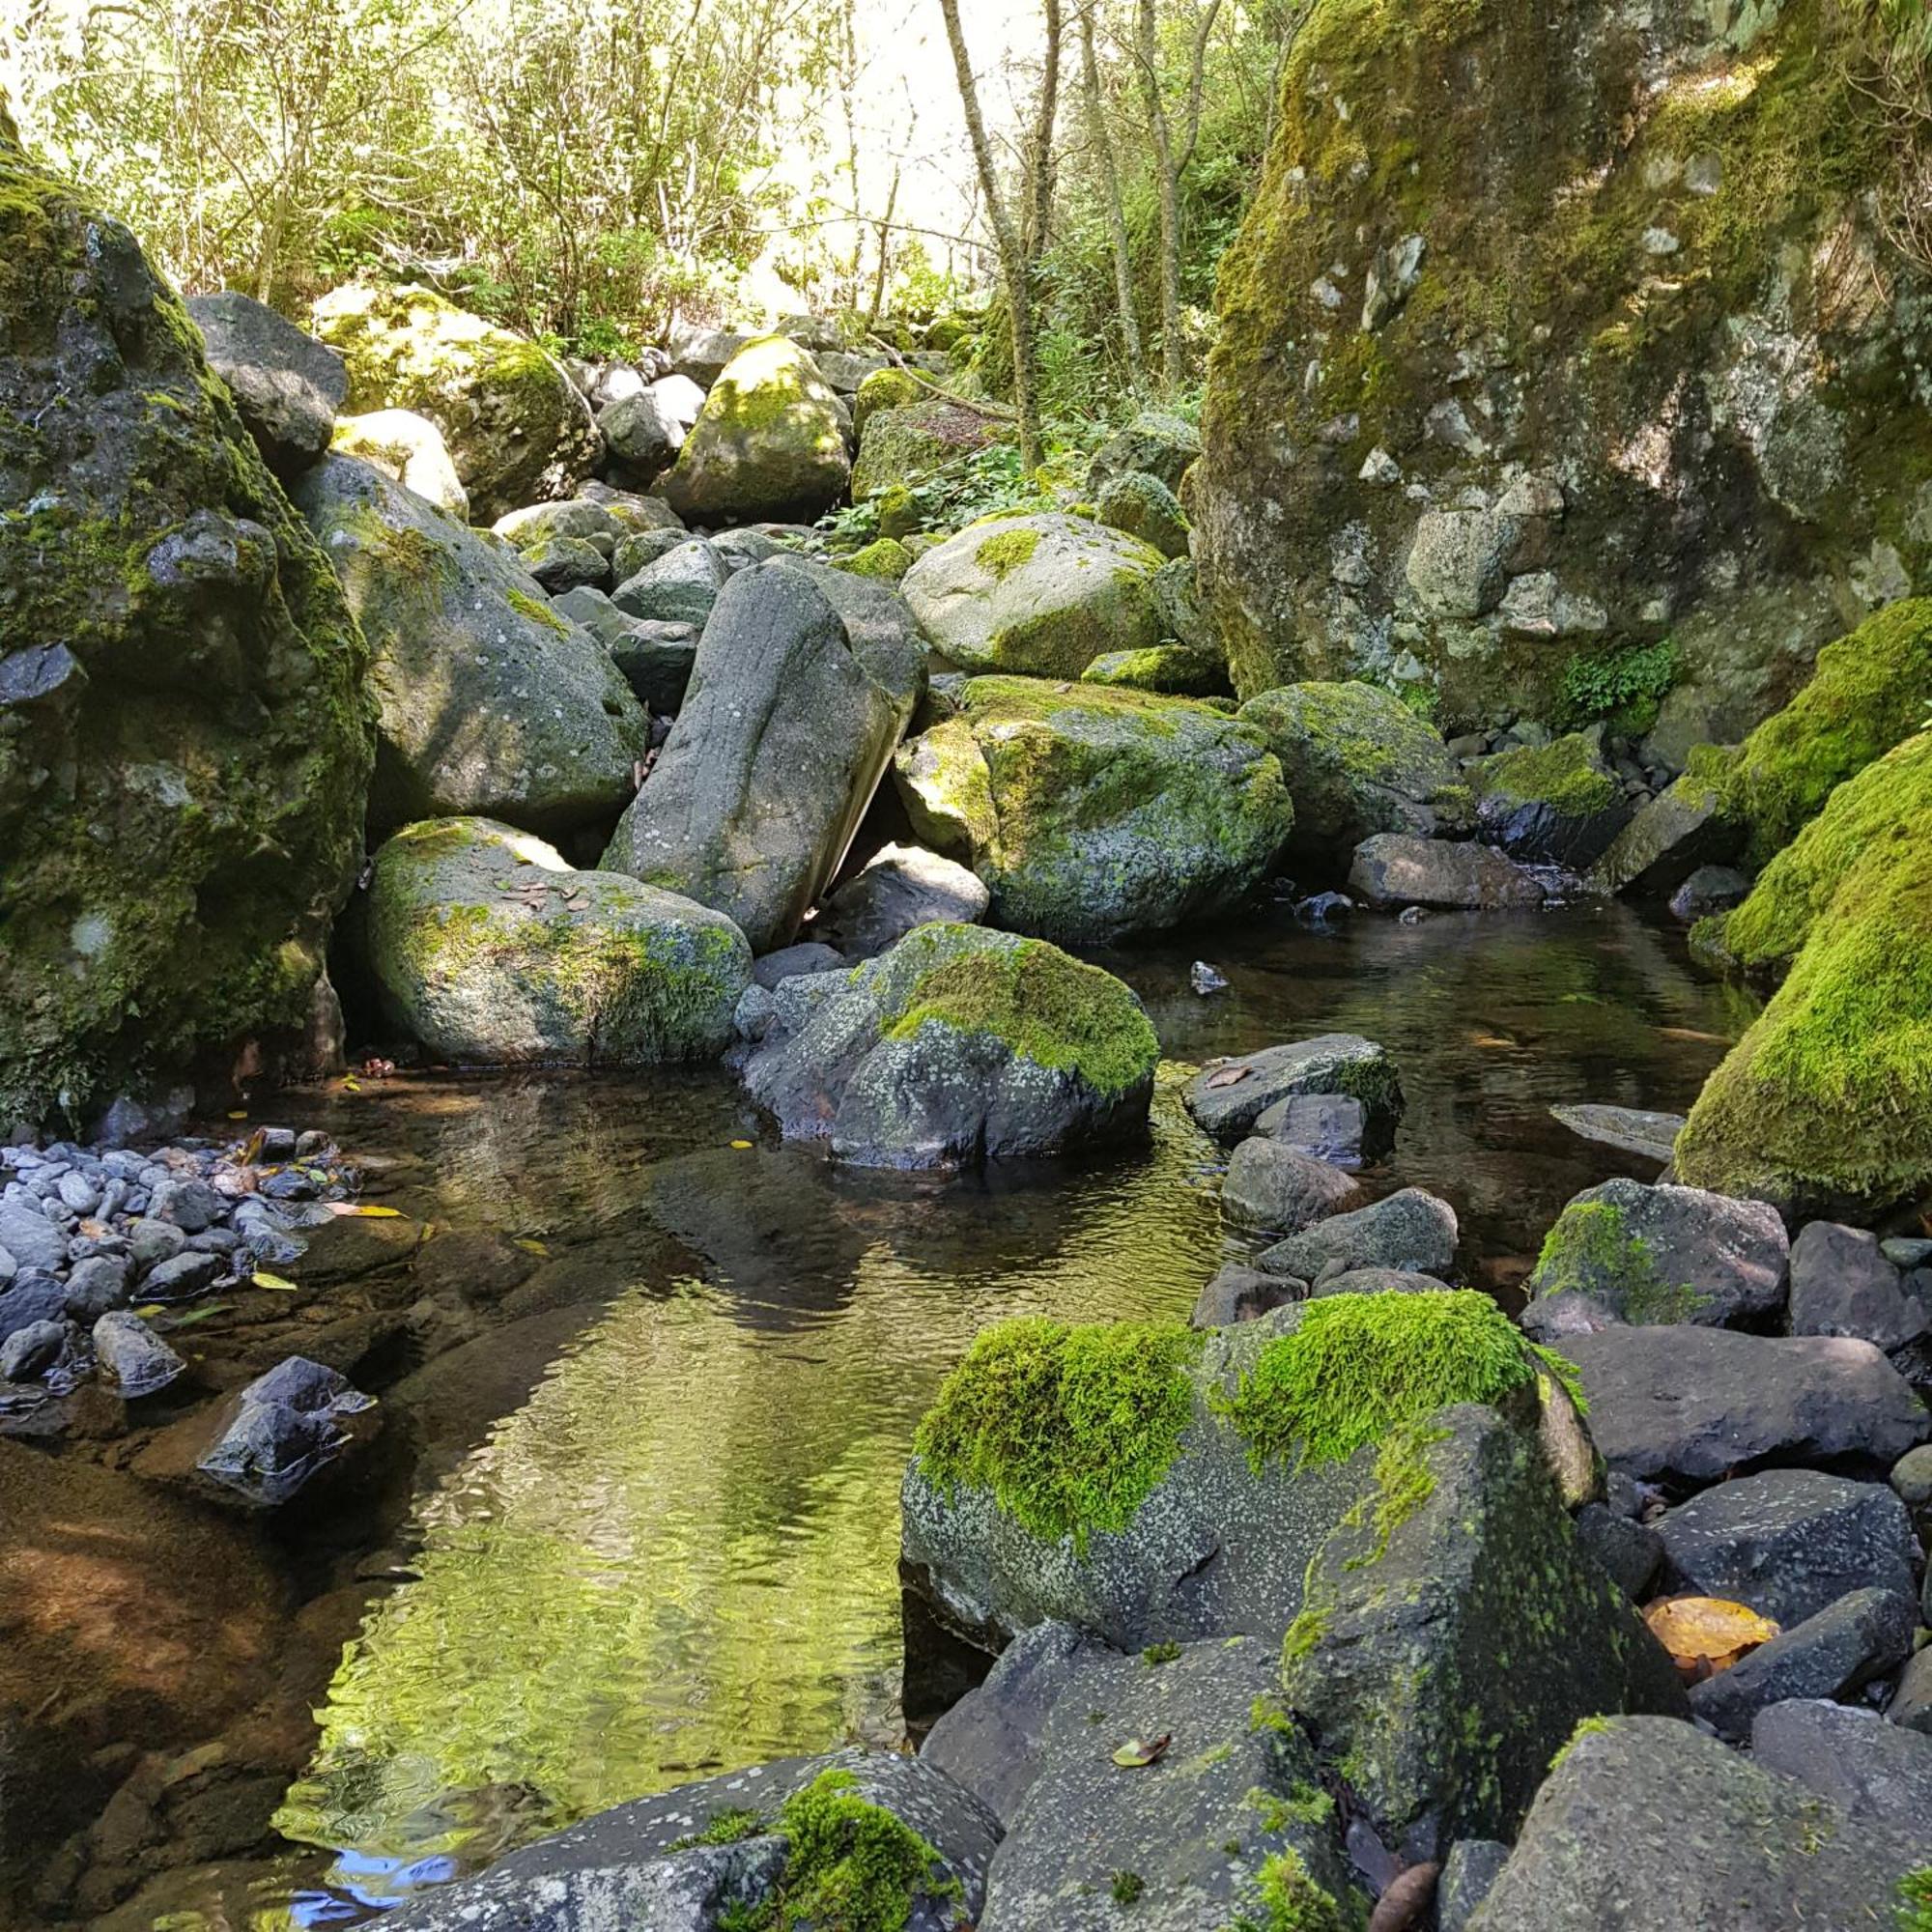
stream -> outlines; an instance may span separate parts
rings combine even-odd
[[[283,1104],[367,1163],[373,1195],[448,1232],[497,1229],[573,1289],[401,1374],[383,1401],[412,1427],[420,1451],[402,1528],[360,1575],[386,1580],[330,1680],[311,1687],[320,1733],[311,1764],[282,1801],[278,1856],[179,1870],[97,1923],[218,1932],[352,1923],[584,1814],[715,1770],[854,1740],[903,1740],[897,1492],[916,1421],[979,1327],[1012,1315],[1181,1318],[1221,1260],[1259,1244],[1222,1232],[1214,1192],[1222,1157],[1179,1106],[1179,1078],[1208,1057],[1329,1031],[1362,1032],[1386,1043],[1400,1066],[1408,1105],[1394,1158],[1370,1182],[1436,1190],[1463,1217],[1463,1279],[1509,1297],[1564,1201],[1632,1163],[1557,1126],[1547,1108],[1575,1099],[1681,1112],[1752,1013],[1747,997],[1692,974],[1679,935],[1595,902],[1539,915],[1447,916],[1302,928],[1284,910],[1179,944],[1093,955],[1142,993],[1168,1055],[1144,1151],[971,1177],[911,1179],[837,1170],[813,1151],[781,1147],[728,1074],[713,1070],[622,1081],[410,1077]],[[1195,955],[1228,975],[1229,990],[1204,1000],[1187,985]]]

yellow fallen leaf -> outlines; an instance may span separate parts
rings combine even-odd
[[[353,1076],[346,1076],[341,1084],[345,1092],[357,1093],[361,1092],[360,1083]]]
[[[246,1121],[248,1117],[244,1109],[241,1111],[232,1111],[227,1114],[227,1119],[234,1122],[242,1122]]]
[[[541,1257],[548,1257],[550,1251],[543,1242],[530,1238],[519,1238],[513,1244],[526,1252]]]
[[[1145,1768],[1156,1763],[1169,1747],[1171,1735],[1165,1734],[1151,1740],[1131,1740],[1115,1750],[1111,1762],[1122,1768]]]
[[[1779,1634],[1780,1626],[1739,1603],[1709,1597],[1689,1595],[1655,1600],[1643,1612],[1646,1625],[1673,1660],[1681,1675],[1694,1682],[1730,1668],[1751,1651]]]
[[[254,1286],[289,1293],[298,1292],[297,1284],[275,1273],[257,1268],[251,1278]]]
[[[353,1215],[364,1218],[403,1218],[400,1210],[385,1206],[355,1204],[349,1207],[349,1212]]]
[[[149,1319],[158,1317],[166,1313],[165,1305],[150,1303],[136,1307],[132,1311],[138,1318]]]
[[[751,1140],[737,1139],[729,1143],[733,1150],[745,1151],[753,1149],[754,1144]]]

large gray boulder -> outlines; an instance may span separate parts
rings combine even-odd
[[[1545,902],[1546,887],[1529,871],[1490,847],[1386,833],[1368,838],[1355,849],[1349,874],[1349,888],[1374,905],[1391,907],[1420,906],[1447,910],[1497,910],[1532,908]]]
[[[655,387],[642,387],[638,392],[606,404],[598,412],[597,422],[603,438],[610,472],[623,480],[646,487],[676,461],[689,426],[667,412],[664,399]]]
[[[612,600],[618,611],[636,619],[701,626],[708,620],[720,592],[733,572],[719,549],[700,539],[682,539],[619,583]]]
[[[1285,1640],[1282,1698],[1313,1727],[1325,1760],[1347,1764],[1349,1785],[1386,1841],[1411,1861],[1440,1857],[1455,1838],[1510,1836],[1520,1826],[1556,1750],[1582,1719],[1611,1712],[1681,1714],[1685,1700],[1671,1662],[1611,1580],[1578,1549],[1568,1515],[1533,1440],[1484,1406],[1443,1409],[1381,1453],[1375,1500],[1335,1530],[1310,1567],[1303,1608]]]
[[[573,871],[553,848],[505,825],[477,817],[421,822],[394,836],[378,852],[369,891],[365,931],[369,966],[390,1014],[438,1057],[458,1064],[563,1064],[632,1066],[716,1057],[729,1042],[735,1007],[750,981],[751,949],[727,917],[618,873]]]
[[[1636,1717],[1583,1729],[1543,1784],[1512,1856],[1471,1923],[1471,1932],[1631,1932],[1631,1928],[1696,1927],[1698,1932],[1767,1932],[1774,1927],[1833,1932],[1856,1925],[1890,1926],[1900,1879],[1932,1857],[1932,1829],[1923,1821],[1907,1831],[1846,1815],[1804,1785],[1747,1760],[1687,1723]]]
[[[408,410],[386,409],[336,419],[331,446],[339,454],[365,462],[463,525],[469,521],[469,499],[438,426],[427,417]]]
[[[1345,1209],[1360,1198],[1356,1183],[1343,1170],[1282,1142],[1258,1135],[1238,1145],[1231,1158],[1221,1196],[1223,1216],[1234,1227],[1281,1235],[1293,1235],[1325,1216]]]
[[[1532,1299],[1521,1320],[1529,1330],[1548,1339],[1615,1323],[1647,1324],[1682,1322],[1715,1326],[1761,1321],[1782,1308],[1791,1246],[1777,1210],[1764,1204],[1674,1185],[1650,1186],[1621,1177],[1574,1196],[1547,1237],[1527,1287]]]
[[[605,652],[582,629],[560,616],[510,551],[457,525],[366,464],[334,454],[300,478],[292,494],[334,568],[370,646],[380,709],[378,755],[368,812],[376,834],[423,818],[474,813],[551,836],[610,820],[634,795],[636,764],[648,749],[648,719]]]
[[[836,1157],[860,1165],[914,1168],[1048,1154],[1143,1134],[1159,1049],[1156,1037],[1135,996],[1121,982],[1041,942],[968,925],[935,924],[918,928],[887,952],[855,970],[781,982],[744,1071],[748,1090],[776,1115],[786,1138],[826,1138]]]
[[[833,601],[824,581],[799,565],[778,561],[741,571],[721,591],[700,641],[682,709],[650,777],[623,817],[604,864],[729,914],[758,952],[786,944],[842,858],[923,686],[923,663],[916,633],[877,601],[897,605],[888,588],[849,578],[850,618]]]
[[[1769,1706],[1756,1716],[1750,1733],[1751,1757],[1761,1768],[1797,1780],[1853,1819],[1880,1823],[1924,1837],[1932,1824],[1932,1738],[1888,1721],[1877,1713],[1823,1699],[1792,1699]]]
[[[1587,1396],[1592,1433],[1608,1463],[1631,1476],[1709,1483],[1735,1471],[1759,1465],[1852,1462],[1885,1469],[1932,1432],[1925,1406],[1885,1356],[1868,1343],[1830,1338],[1764,1337],[1689,1325],[1616,1327],[1564,1338],[1563,1353],[1578,1367]]]
[[[1325,1271],[1374,1268],[1441,1276],[1453,1271],[1459,1236],[1458,1220],[1451,1206],[1424,1190],[1408,1187],[1359,1209],[1329,1216],[1264,1251],[1258,1262],[1263,1270],[1317,1283]]]
[[[271,469],[286,479],[314,464],[329,446],[336,415],[343,410],[348,385],[347,367],[334,352],[258,300],[233,290],[189,298],[185,305],[203,335],[210,368],[226,383],[243,421]]]
[[[1338,1094],[1352,1097],[1391,1127],[1404,1107],[1401,1088],[1394,1063],[1381,1045],[1357,1035],[1332,1034],[1268,1047],[1208,1065],[1183,1090],[1183,1103],[1198,1125],[1223,1143],[1236,1143],[1262,1129],[1263,1117],[1282,1102],[1297,1096]]]
[[[923,1880],[906,1888],[904,1932],[968,1932],[985,1901],[985,1876],[1000,1833],[985,1807],[929,1765],[895,1753],[848,1749],[825,1756],[781,1760],[734,1772],[618,1806],[509,1855],[480,1877],[435,1890],[388,1916],[397,1932],[724,1932],[732,1925],[775,1922],[786,1902],[800,1908],[837,1898],[839,1871],[797,1860],[786,1806],[814,1797],[881,1811],[910,1830],[933,1856]],[[842,1832],[823,1827],[812,1836],[825,1859],[841,1847]],[[860,1847],[878,1843],[881,1820],[865,1826]],[[912,1847],[901,1839],[882,1849],[888,1856]],[[836,1888],[821,1893],[811,1883],[816,1877]]]

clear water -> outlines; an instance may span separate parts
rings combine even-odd
[[[320,1703],[320,1747],[281,1813],[290,1858],[185,1886],[171,1932],[346,1922],[587,1812],[722,1768],[852,1740],[900,1737],[897,1488],[914,1427],[942,1377],[984,1322],[1030,1311],[1069,1319],[1180,1314],[1228,1252],[1213,1196],[1219,1157],[1179,1110],[1178,1081],[1204,1058],[1326,1031],[1365,1032],[1398,1056],[1409,1107],[1382,1185],[1420,1184],[1444,1194],[1463,1217],[1465,1275],[1508,1278],[1570,1194],[1630,1165],[1551,1122],[1549,1104],[1583,1099],[1681,1112],[1750,1013],[1738,995],[1693,977],[1676,941],[1611,906],[1535,916],[1436,917],[1410,928],[1381,920],[1317,935],[1272,918],[1195,943],[1233,981],[1208,1001],[1187,989],[1191,949],[1098,956],[1142,991],[1169,1055],[1149,1147],[1108,1158],[969,1178],[899,1179],[837,1171],[812,1152],[781,1148],[722,1073],[630,1081],[399,1082],[329,1103],[344,1144],[377,1155],[389,1200],[444,1228],[489,1226],[546,1249],[544,1266],[591,1283],[576,1333],[499,1331],[503,1351],[537,1347],[544,1361],[526,1401],[444,1443],[446,1473],[420,1496],[408,1538],[413,1576],[375,1605]],[[448,1412],[450,1371],[432,1365],[386,1399],[427,1420]]]

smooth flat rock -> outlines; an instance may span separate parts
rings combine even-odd
[[[1495,910],[1531,908],[1543,904],[1547,895],[1544,885],[1533,873],[1487,846],[1424,838],[1399,834],[1378,834],[1356,847],[1349,873],[1349,889],[1372,905],[1386,907],[1421,906],[1448,910]]]
[[[1268,1047],[1208,1065],[1182,1091],[1188,1113],[1205,1131],[1227,1144],[1237,1142],[1257,1131],[1262,1115],[1283,1100],[1298,1095],[1338,1094],[1357,1098],[1369,1112],[1399,1116],[1402,1105],[1400,1083],[1391,1058],[1378,1043],[1355,1035],[1334,1034]]]
[[[1819,1699],[1798,1699],[1768,1706],[1753,1720],[1750,1743],[1753,1760],[1761,1767],[1796,1779],[1853,1818],[1873,1820],[1917,1834],[1932,1833],[1932,1737],[1888,1722],[1875,1712]]]
[[[1549,1110],[1552,1117],[1578,1136],[1633,1155],[1665,1164],[1671,1159],[1675,1139],[1685,1124],[1685,1116],[1591,1103],[1553,1105]]]

